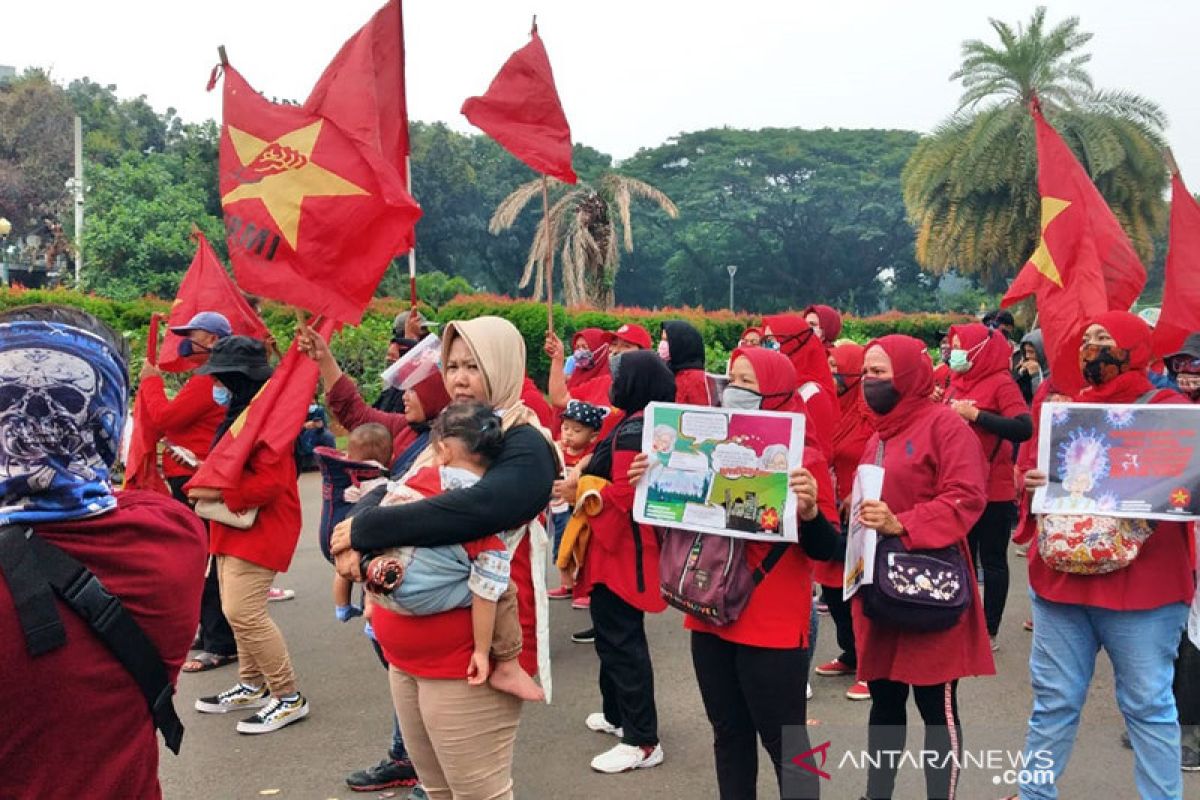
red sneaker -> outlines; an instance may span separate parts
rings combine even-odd
[[[846,691],[846,697],[851,700],[869,700],[871,696],[868,685],[862,681],[857,681]]]
[[[815,671],[817,675],[826,677],[835,676],[851,675],[855,672],[855,668],[845,665],[839,658],[835,658],[834,660],[816,667]]]
[[[585,610],[590,609],[590,596],[586,597],[582,597],[574,599],[571,605],[572,609],[581,610]]]
[[[547,591],[547,597],[555,600],[570,599],[573,595],[573,587],[560,586],[560,587]]]

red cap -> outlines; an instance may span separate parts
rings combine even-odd
[[[652,340],[649,333],[642,326],[630,323],[622,324],[615,332],[606,332],[605,340],[610,343],[617,339],[633,344],[642,349],[652,349]]]

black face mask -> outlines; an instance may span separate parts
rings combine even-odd
[[[833,373],[838,396],[842,396],[854,388],[861,381],[861,376],[856,374],[847,376],[841,373]]]
[[[871,410],[880,415],[885,415],[891,412],[899,402],[900,394],[892,380],[866,377],[862,379],[862,389],[865,402]]]
[[[194,356],[207,355],[211,352],[209,348],[198,344],[187,338],[185,338],[179,343],[178,352],[180,356],[185,358]]]

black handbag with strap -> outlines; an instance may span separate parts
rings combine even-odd
[[[166,667],[154,644],[123,605],[84,564],[23,525],[0,526],[0,571],[9,587],[30,655],[36,657],[66,645],[66,632],[52,597],[56,594],[81,617],[132,676],[145,698],[155,725],[162,733],[166,745],[175,754],[179,753],[184,729],[173,705],[174,688],[169,680]]]

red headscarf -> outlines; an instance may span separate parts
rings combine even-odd
[[[837,397],[836,388],[828,362],[828,356],[822,343],[815,335],[803,316],[795,314],[780,314],[764,317],[763,327],[771,329],[772,334],[781,344],[780,352],[790,360],[795,369],[797,379],[800,385],[811,381],[819,385],[833,397]]]
[[[749,334],[753,333],[761,338],[762,334],[762,330],[757,327],[749,327],[743,331],[739,338],[739,341],[745,339]]]
[[[587,328],[577,332],[571,341],[573,351],[581,338],[593,355],[593,362],[591,366],[585,369],[577,365],[574,371],[567,381],[568,390],[574,388],[599,375],[609,372],[609,349],[605,337],[605,332],[597,328]]]
[[[788,359],[777,352],[758,347],[736,348],[730,359],[731,366],[740,356],[746,358],[753,368],[759,387],[758,391],[763,397],[762,410],[779,412],[802,413],[804,409],[796,390],[799,385],[794,368]]]
[[[825,343],[831,346],[842,330],[842,319],[840,313],[829,305],[811,305],[803,311],[804,318],[810,313],[815,313],[819,319]]]
[[[959,348],[968,351],[971,368],[965,373],[952,372],[947,397],[951,399],[972,399],[980,409],[994,411],[998,409],[996,398],[998,385],[1013,380],[1010,370],[1011,348],[1006,337],[999,331],[992,330],[980,323],[952,326],[947,333],[949,340],[958,335],[960,342]]]
[[[847,343],[833,347],[831,354],[837,365],[837,373],[845,376],[847,383],[847,390],[838,397],[841,414],[833,439],[836,457],[848,442],[861,440],[863,444],[873,430],[870,412],[864,401],[860,385],[865,348],[855,343]],[[855,464],[861,454],[861,446],[858,453],[854,455]],[[855,379],[850,382],[851,375]]]
[[[1147,323],[1136,315],[1125,311],[1107,311],[1089,320],[1088,325],[1095,324],[1103,326],[1116,342],[1116,346],[1128,352],[1128,364],[1124,372],[1098,386],[1086,385],[1075,398],[1077,402],[1103,403],[1131,403],[1154,388],[1147,375],[1147,369],[1152,359],[1152,330]]]
[[[930,399],[933,385],[933,368],[923,342],[915,338],[903,335],[890,335],[871,341],[866,348],[867,352],[878,345],[891,359],[893,370],[893,383],[900,395],[900,400],[894,409],[886,415],[879,415],[868,408],[868,413],[876,431],[886,440],[907,425],[913,416],[932,406]]]
[[[419,399],[427,421],[433,421],[445,407],[451,403],[451,399],[446,391],[443,377],[440,371],[435,371],[410,388]]]

